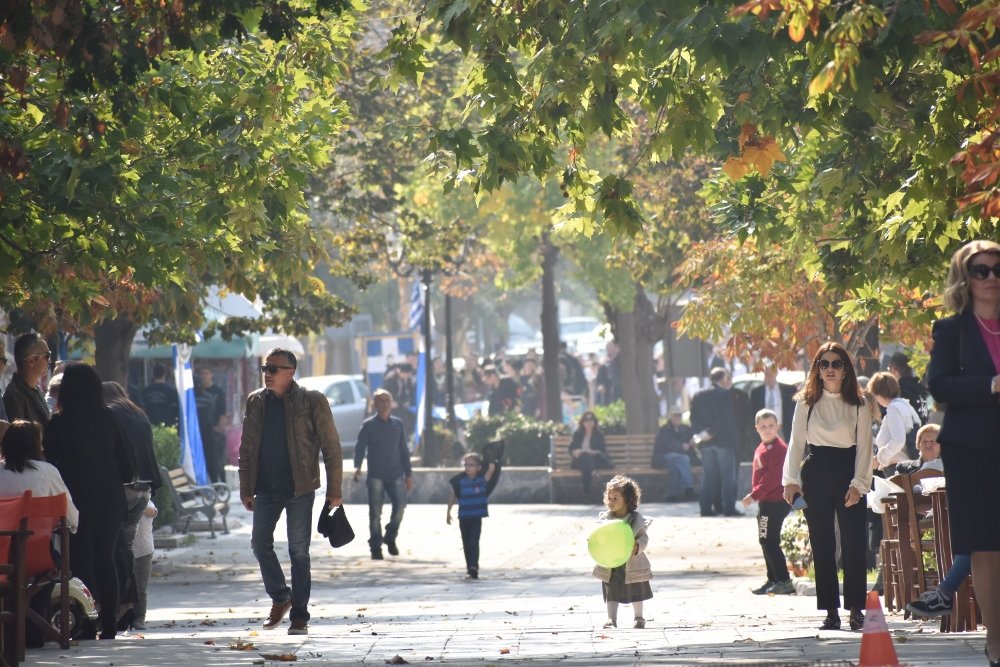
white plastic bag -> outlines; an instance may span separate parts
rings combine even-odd
[[[869,508],[874,512],[880,514],[884,513],[885,507],[882,501],[894,493],[901,493],[905,491],[897,485],[877,476],[873,476],[873,484],[872,489],[867,495],[867,503]]]

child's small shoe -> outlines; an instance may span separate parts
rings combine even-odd
[[[636,617],[634,620],[634,629],[645,629],[645,619],[641,617]]]
[[[603,627],[604,629],[617,628],[617,624],[615,620],[609,619],[604,623]]]

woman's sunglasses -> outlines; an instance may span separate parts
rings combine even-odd
[[[820,369],[825,370],[831,367],[835,370],[839,370],[843,368],[845,364],[843,360],[839,359],[834,360],[820,359],[815,363]]]
[[[974,279],[981,280],[986,280],[992,274],[995,278],[1000,278],[1000,264],[996,264],[991,266],[983,264],[973,264],[969,266],[969,273]]]

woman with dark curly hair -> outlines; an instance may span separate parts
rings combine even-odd
[[[973,583],[987,633],[986,652],[991,666],[1000,667],[1000,530],[1000,499],[995,490],[1000,475],[1000,243],[977,239],[966,244],[952,255],[944,298],[945,306],[955,314],[940,320],[933,325],[933,345],[927,374],[929,390],[937,402],[946,406],[938,439],[947,485],[952,547],[955,554],[971,553]]]
[[[80,513],[79,529],[71,538],[70,561],[72,571],[94,592],[99,605],[100,639],[115,639],[119,604],[119,586],[115,561],[115,548],[126,514],[126,498],[123,484],[135,480],[135,465],[131,450],[122,435],[111,409],[104,404],[101,381],[96,371],[88,364],[72,363],[65,369],[59,395],[60,410],[47,424],[44,436],[44,450],[48,459],[60,472]]]
[[[855,369],[847,351],[838,343],[826,342],[816,352],[805,383],[797,396],[791,435],[783,470],[784,500],[793,505],[800,495],[808,505],[804,510],[813,551],[818,609],[825,609],[828,615],[819,629],[831,630],[840,629],[840,598],[836,560],[835,520],[839,523],[844,577],[844,606],[850,610],[849,621],[852,630],[861,630],[864,620],[863,609],[866,603],[866,507],[862,500],[870,488],[872,476],[872,409],[870,403],[860,392]]]

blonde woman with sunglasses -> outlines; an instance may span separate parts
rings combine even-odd
[[[996,488],[1000,473],[1000,243],[978,239],[963,246],[952,256],[943,303],[955,314],[935,322],[933,329],[933,344],[927,376],[929,390],[937,402],[946,406],[938,440],[945,469],[952,547],[955,554],[971,553],[973,583],[987,633],[987,657],[991,666],[1000,667],[1000,504]]]

